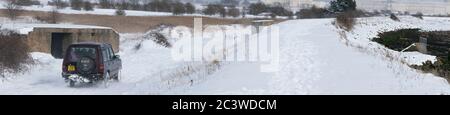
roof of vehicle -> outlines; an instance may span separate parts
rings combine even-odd
[[[84,45],[97,46],[109,46],[109,44],[105,43],[91,42],[78,42],[80,43],[75,43],[70,46],[80,46]]]

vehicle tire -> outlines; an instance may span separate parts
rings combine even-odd
[[[102,83],[102,85],[106,88],[107,88],[109,84],[109,80],[111,79],[110,74],[111,73],[107,72],[104,77]]]
[[[121,71],[119,71],[113,78],[113,80],[117,82],[120,81]]]
[[[71,80],[69,80],[69,87],[74,87],[75,85],[75,81]]]

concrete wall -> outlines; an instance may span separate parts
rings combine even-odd
[[[65,39],[63,42],[63,51],[65,51],[68,46],[69,45],[73,43],[84,42],[92,42],[109,43],[112,45],[115,52],[119,52],[119,42],[120,42],[118,33],[111,29],[71,29],[49,28],[35,28],[33,31],[28,34],[27,39],[30,47],[33,52],[38,52],[51,53],[51,43],[52,33],[69,33],[71,34],[70,38]]]

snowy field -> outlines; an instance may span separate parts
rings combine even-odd
[[[400,17],[401,22],[395,22],[386,17],[360,18],[354,31],[344,32],[333,25],[333,19],[321,19],[293,20],[274,25],[280,27],[280,71],[271,73],[260,72],[260,62],[236,62],[222,63],[217,66],[210,63],[176,62],[172,60],[169,48],[162,47],[150,40],[141,39],[144,34],[121,34],[121,55],[123,62],[122,81],[112,84],[107,88],[94,86],[90,87],[69,88],[60,76],[62,60],[54,59],[49,54],[37,53],[32,53],[33,58],[38,61],[30,71],[21,75],[16,75],[0,82],[0,94],[278,94],[282,95],[291,94],[431,94],[435,95],[450,94],[450,86],[445,79],[429,74],[425,74],[410,68],[407,64],[418,64],[427,60],[435,60],[435,57],[413,52],[402,53],[390,50],[370,40],[379,32],[393,30],[397,28],[421,28],[425,30],[450,30],[450,18],[426,18],[422,20],[409,17]],[[142,43],[141,49],[136,50],[135,45]]]

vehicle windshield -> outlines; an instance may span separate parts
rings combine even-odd
[[[80,58],[85,57],[89,57],[93,59],[97,59],[95,58],[96,56],[96,48],[92,47],[88,47],[84,46],[82,47],[79,46],[75,47],[71,47],[68,51],[68,55],[67,59],[71,62],[75,62],[79,60]]]

